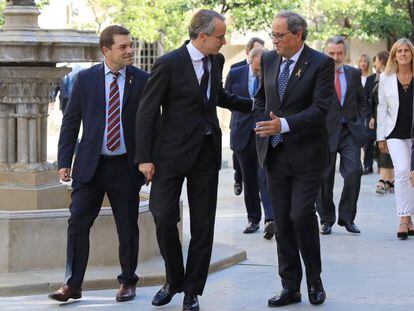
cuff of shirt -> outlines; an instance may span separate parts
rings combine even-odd
[[[291,132],[290,131],[290,129],[288,124],[285,118],[280,118],[281,126],[281,133]]]

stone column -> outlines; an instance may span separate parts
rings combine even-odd
[[[17,161],[16,152],[16,142],[17,138],[16,133],[16,120],[14,113],[9,115],[8,122],[8,129],[7,133],[8,145],[8,162],[12,164],[16,162]]]
[[[29,161],[29,152],[28,148],[29,144],[28,125],[28,119],[24,116],[19,116],[17,119],[17,162],[20,163],[28,163]]]
[[[0,104],[0,134],[1,132],[0,136],[0,163],[4,163],[8,162],[8,154],[7,143],[8,145],[7,138],[7,133],[8,123],[7,125],[8,119],[8,109],[7,104],[2,103],[4,104]]]

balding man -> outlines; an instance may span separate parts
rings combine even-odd
[[[243,233],[248,234],[256,232],[259,228],[259,224],[261,219],[261,200],[263,205],[265,216],[264,238],[271,239],[274,234],[274,226],[273,217],[264,169],[259,167],[257,156],[254,131],[255,123],[253,112],[246,113],[234,111],[231,118],[230,127],[231,131],[230,136],[230,147],[235,152],[238,162],[240,163],[244,188],[244,198],[248,221]],[[245,97],[254,97],[259,86],[260,64],[260,60],[263,53],[267,50],[262,47],[256,47],[251,50],[249,56],[249,64],[231,69],[227,77],[225,87],[230,92]]]

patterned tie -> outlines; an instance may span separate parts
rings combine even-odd
[[[337,69],[335,72],[335,88],[339,104],[342,105],[341,101],[342,97],[341,90],[340,73],[340,69]]]
[[[281,105],[283,103],[283,99],[289,79],[290,69],[290,65],[294,62],[291,60],[285,60],[284,63],[285,65],[278,79],[277,84],[277,89]],[[271,146],[274,148],[281,142],[283,141],[283,137],[281,133],[273,136],[271,136],[270,141]]]
[[[254,80],[252,92],[251,97],[254,97],[256,94],[258,90],[259,86],[259,76],[255,76],[255,80]]]
[[[208,84],[210,74],[208,68],[208,56],[206,56],[202,59],[203,63],[203,69],[204,71],[201,80],[200,84],[200,88],[202,93],[204,104],[207,105],[209,100],[207,96]]]
[[[120,72],[111,72],[113,76],[113,79],[110,85],[109,102],[108,107],[107,118],[107,141],[106,146],[109,151],[115,151],[120,145],[120,100],[119,89],[117,81]]]

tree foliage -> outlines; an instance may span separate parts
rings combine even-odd
[[[235,29],[242,32],[249,30],[265,30],[270,32],[272,19],[275,13],[282,9],[294,10],[305,16],[309,23],[310,39],[323,40],[330,36],[340,34],[352,38],[375,41],[381,39],[387,39],[390,43],[403,36],[411,36],[414,23],[414,0],[281,0],[92,0],[88,0],[99,4],[114,22],[120,23],[129,28],[135,36],[147,41],[154,41],[163,36],[167,50],[177,46],[187,35],[186,27],[192,14],[200,8],[214,9],[229,17],[230,30]]]
[[[228,16],[229,29],[244,32],[248,30],[265,30],[270,32],[272,20],[275,13],[282,9],[290,9],[299,12],[308,20],[310,39],[323,40],[330,36],[340,34],[353,38],[375,41],[381,39],[386,39],[390,44],[400,37],[409,37],[413,39],[414,19],[414,0],[250,0],[85,0],[94,12],[94,19],[86,24],[78,25],[79,28],[101,31],[102,25],[109,20],[113,23],[119,23],[130,29],[134,37],[150,42],[163,38],[165,49],[169,50],[179,45],[187,36],[187,27],[190,19],[194,12],[201,8],[214,9]],[[46,5],[48,0],[37,0],[37,5]],[[0,0],[0,10],[2,11],[7,1]],[[3,22],[3,16],[0,14],[0,26]]]

